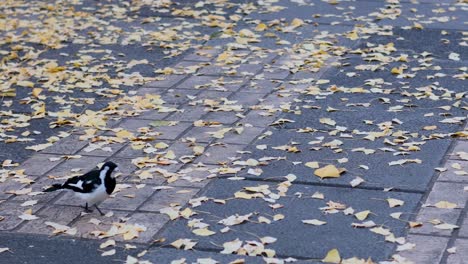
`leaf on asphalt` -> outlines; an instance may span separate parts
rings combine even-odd
[[[193,233],[199,236],[210,236],[215,234],[217,233],[212,231],[207,228],[199,228],[201,229],[196,229],[192,230]]]
[[[341,258],[338,250],[337,249],[333,249],[329,251],[328,251],[327,255],[322,260],[322,262],[327,263],[334,263],[339,264],[341,262]]]
[[[179,239],[171,243],[172,246],[178,249],[182,249],[187,250],[193,249],[193,247],[198,243],[189,239]]]
[[[106,251],[101,254],[101,256],[111,256],[115,254],[116,252],[116,250],[115,249],[111,249],[111,250]]]
[[[312,225],[319,226],[326,224],[327,222],[316,219],[311,219],[309,220],[302,220],[303,223],[306,224]]]
[[[327,178],[337,178],[341,176],[341,175],[345,170],[341,168],[342,169],[339,169],[333,165],[327,165],[327,166],[317,169],[314,172],[314,174],[322,179]]]

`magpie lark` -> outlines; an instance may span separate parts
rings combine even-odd
[[[116,179],[111,175],[115,171],[119,171],[118,167],[115,163],[108,161],[98,170],[93,170],[81,176],[76,176],[69,179],[63,184],[54,184],[43,192],[50,192],[62,189],[68,189],[74,191],[77,196],[86,202],[85,209],[86,212],[91,212],[93,211],[87,208],[94,205],[101,215],[104,215],[97,206],[99,204],[107,198],[114,191],[116,184]]]

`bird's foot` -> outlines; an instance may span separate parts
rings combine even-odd
[[[84,208],[85,213],[91,213],[94,211],[88,208],[88,206],[87,202],[85,206],[81,206]]]
[[[96,204],[95,207],[101,215],[102,216],[106,215],[97,207],[97,206]]]

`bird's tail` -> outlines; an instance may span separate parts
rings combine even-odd
[[[54,191],[65,188],[62,186],[64,185],[58,184],[53,184],[52,186],[44,190],[43,192],[50,192]]]

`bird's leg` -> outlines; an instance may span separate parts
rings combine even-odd
[[[86,213],[90,213],[93,212],[92,210],[88,208],[88,203],[86,203],[84,208]]]
[[[106,215],[97,207],[97,204],[94,205],[95,207],[101,215],[102,216]]]

